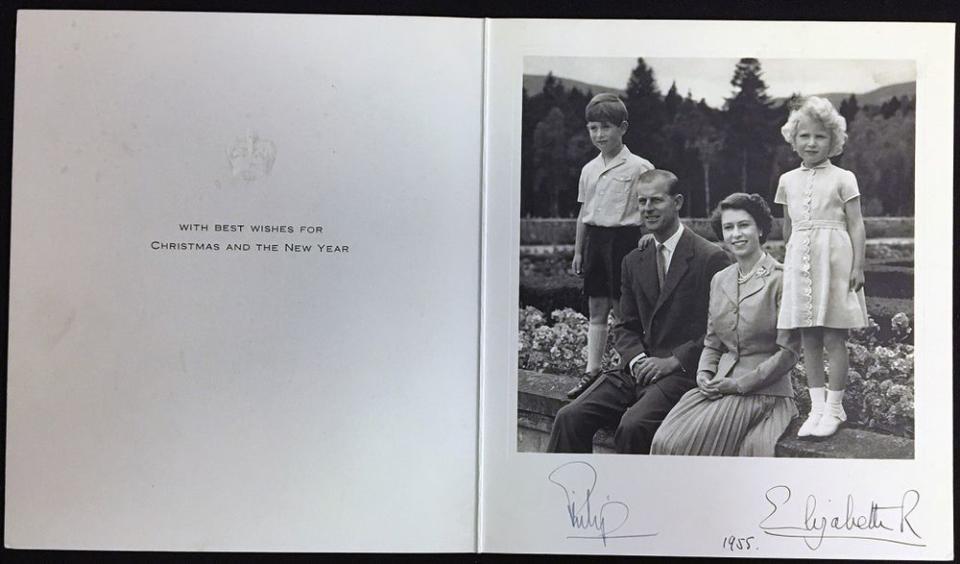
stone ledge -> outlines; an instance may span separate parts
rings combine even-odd
[[[893,459],[914,459],[914,441],[906,438],[883,434],[855,427],[843,427],[833,436],[828,439],[802,439],[795,437],[801,422],[799,418],[792,423],[776,446],[775,453],[776,457],[811,458]]]
[[[890,435],[854,427],[843,427],[833,436],[827,439],[815,440],[798,439],[795,434],[800,423],[799,419],[793,422],[776,446],[776,457],[810,458],[901,459],[914,459],[914,440]],[[520,369],[518,373],[518,451],[523,452],[545,452],[553,420],[558,410],[569,402],[564,393],[576,384],[577,378],[567,375],[556,375]],[[614,452],[612,429],[601,429],[594,438],[594,453]]]
[[[542,415],[520,412],[518,416],[518,452],[545,452],[548,442],[554,418]],[[594,438],[594,453],[616,453],[611,430],[600,429]]]
[[[520,369],[518,373],[518,427],[528,432],[518,432],[518,449],[522,452],[545,452],[547,443],[554,419],[558,410],[570,402],[566,397],[566,391],[575,386],[579,378],[573,376],[551,374]],[[594,437],[594,453],[610,453],[615,452],[612,429],[600,429]],[[531,446],[540,447],[529,450],[524,449]]]
[[[520,239],[522,245],[543,245],[572,244],[575,238],[576,219],[560,218],[522,218],[520,226]],[[864,222],[867,238],[912,238],[914,234],[914,217],[865,217]],[[685,226],[711,240],[716,239],[708,218],[681,218]],[[769,238],[773,240],[782,239],[782,218],[775,218]]]
[[[559,254],[572,255],[574,250],[573,242],[561,244],[520,244],[520,257],[533,257]],[[910,250],[911,254],[914,246],[914,239],[907,237],[888,237],[884,238],[870,238],[865,241],[868,251],[871,247],[880,245]],[[912,259],[897,258],[885,259],[872,259],[868,258],[866,262],[879,266],[893,264],[896,266],[905,266],[904,262],[912,264]],[[777,255],[783,255],[785,244],[782,239],[769,238],[764,244],[765,249]]]

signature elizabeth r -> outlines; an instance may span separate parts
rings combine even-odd
[[[792,492],[788,486],[780,485],[768,489],[765,493],[765,498],[770,507],[769,513],[758,525],[767,535],[802,539],[808,548],[816,551],[826,539],[845,539],[882,542],[923,548],[922,538],[910,520],[920,501],[920,493],[916,490],[907,490],[901,495],[898,503],[883,505],[871,500],[866,511],[862,504],[858,508],[853,495],[846,495],[844,508],[839,511],[832,509],[812,494],[806,497],[801,513],[799,506],[790,507]],[[772,523],[783,519],[785,515],[802,516],[802,524],[789,526]]]
[[[584,539],[601,540],[606,547],[608,539],[642,538],[656,536],[657,533],[637,534],[612,534],[625,527],[630,515],[630,510],[626,503],[610,499],[609,494],[597,503],[596,487],[598,479],[597,470],[590,464],[583,461],[574,461],[559,466],[548,475],[548,480],[562,489],[565,497],[565,513],[574,534],[568,534],[567,539]]]

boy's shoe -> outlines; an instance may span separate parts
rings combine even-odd
[[[566,394],[568,398],[572,400],[578,397],[597,380],[600,374],[599,370],[585,373],[580,379],[575,387],[569,390]]]

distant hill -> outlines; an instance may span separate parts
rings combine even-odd
[[[860,107],[871,105],[879,106],[893,96],[900,97],[905,95],[910,98],[916,98],[916,81],[908,82],[885,86],[866,93],[856,93],[857,100]],[[598,85],[561,77],[554,75],[567,91],[575,87],[585,93],[590,90],[594,94],[602,92],[612,92],[621,96],[625,96],[625,90]],[[542,91],[546,75],[523,75],[523,86],[527,91],[528,95],[532,96]],[[818,93],[814,95],[826,98],[838,107],[843,99],[847,98],[852,94],[848,92]],[[782,104],[787,98],[775,98],[771,100],[777,105]]]
[[[905,95],[909,98],[915,98],[916,94],[916,81],[908,82],[885,86],[866,93],[856,93],[857,102],[860,107],[870,105],[879,106],[894,96],[898,98]],[[852,93],[834,93],[826,93],[814,94],[817,96],[826,98],[838,108],[842,100],[849,97]],[[777,98],[773,100],[778,105],[784,102],[787,98]]]
[[[625,90],[610,87],[591,84],[571,79],[564,78],[554,75],[567,91],[575,87],[585,94],[590,91],[595,95],[602,92],[610,92],[615,93],[621,96],[625,94]],[[546,76],[544,75],[525,75],[523,77],[523,86],[527,91],[528,95],[532,96],[541,92]]]
[[[916,81],[882,87],[868,93],[862,95],[858,94],[857,98],[859,106],[870,105],[879,105],[888,100],[892,96],[900,97],[905,95],[911,98],[916,98]]]

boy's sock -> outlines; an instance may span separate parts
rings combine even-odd
[[[603,356],[606,350],[606,342],[608,334],[608,329],[606,324],[591,324],[588,326],[587,345],[587,364],[586,371],[589,372],[599,371],[601,367]]]

